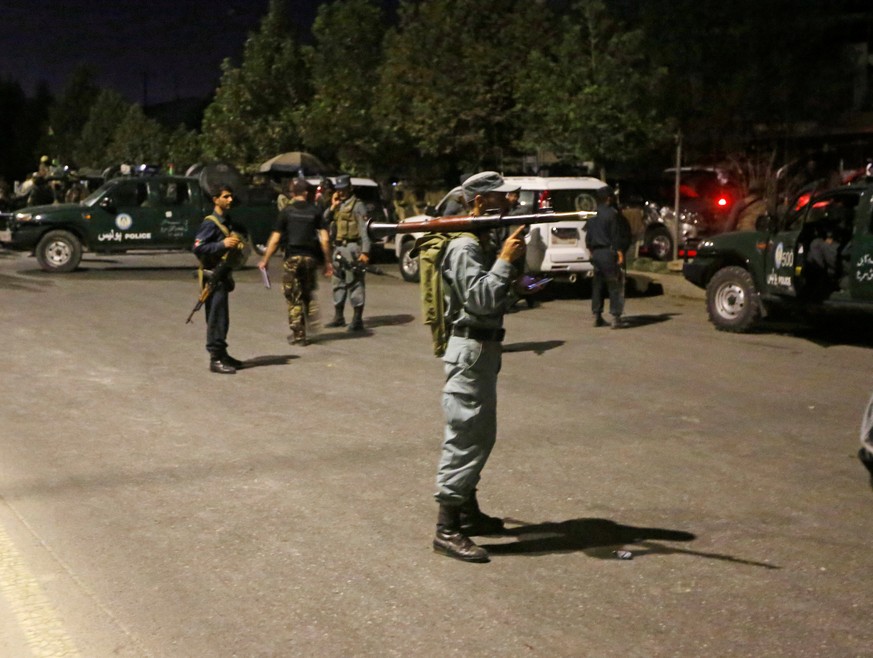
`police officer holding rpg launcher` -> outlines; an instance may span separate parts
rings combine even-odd
[[[365,280],[366,266],[369,261],[370,241],[366,230],[367,210],[365,203],[356,197],[352,191],[350,176],[343,175],[336,178],[335,191],[330,208],[326,211],[326,219],[331,222],[334,235],[333,268],[332,284],[335,312],[334,319],[324,325],[328,327],[345,327],[344,309],[346,300],[350,302],[353,312],[353,318],[348,331],[362,331],[364,328],[362,319],[365,301]]]
[[[525,247],[520,226],[502,245],[495,262],[488,262],[483,244],[489,240],[489,230],[475,234],[464,233],[451,238],[438,268],[444,282],[445,313],[450,333],[443,357],[445,377],[441,400],[446,423],[436,482],[436,499],[439,509],[433,548],[438,553],[467,562],[489,562],[488,552],[473,542],[469,536],[499,533],[503,530],[503,520],[485,514],[480,510],[476,493],[480,475],[496,441],[497,378],[501,365],[504,314],[516,300],[515,280],[524,262]],[[506,192],[516,188],[506,184],[498,172],[481,172],[464,181],[463,192],[475,215],[507,211]]]

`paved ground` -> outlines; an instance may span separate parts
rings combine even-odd
[[[54,277],[37,272],[33,259],[0,252],[0,331],[4,348],[0,397],[0,655],[161,656],[858,656],[870,654],[872,492],[855,457],[860,416],[873,385],[868,329],[819,332],[782,324],[742,337],[717,332],[707,323],[702,301],[672,294],[630,298],[631,329],[594,330],[584,300],[556,287],[556,298],[510,315],[500,390],[500,438],[481,485],[486,509],[511,519],[508,536],[482,539],[494,556],[488,565],[468,565],[432,554],[430,542],[436,510],[430,496],[440,436],[440,363],[429,355],[429,337],[418,321],[417,289],[394,276],[370,277],[366,336],[327,330],[318,345],[289,347],[279,290],[264,291],[255,270],[243,271],[232,299],[231,351],[251,366],[230,378],[207,373],[202,315],[184,325],[196,292],[188,257],[176,255],[87,260],[76,274]],[[631,551],[633,560],[615,559],[618,549]]]

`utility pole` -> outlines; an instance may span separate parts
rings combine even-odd
[[[673,249],[672,260],[678,260],[678,249],[680,233],[680,193],[682,136],[681,131],[677,131],[676,136],[676,154],[675,173],[674,196],[674,210]]]

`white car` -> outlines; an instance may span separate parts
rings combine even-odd
[[[505,182],[519,184],[519,211],[528,214],[555,212],[582,212],[584,218],[530,225],[526,238],[527,247],[526,270],[533,274],[546,274],[550,277],[574,281],[579,277],[590,277],[593,272],[589,253],[585,245],[585,225],[588,217],[593,216],[596,210],[595,191],[607,184],[595,177],[563,177],[507,176]],[[409,257],[409,253],[415,241],[421,234],[397,234],[394,247],[402,277],[408,281],[418,281],[418,261]],[[425,221],[442,215],[449,200],[460,193],[461,187],[456,187],[437,204],[434,215],[419,215],[402,221]]]

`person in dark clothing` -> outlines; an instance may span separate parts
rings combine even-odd
[[[305,179],[295,178],[291,183],[291,201],[280,213],[259,265],[262,270],[266,270],[270,259],[282,242],[284,246],[284,263],[283,290],[288,306],[288,318],[293,344],[308,345],[307,326],[315,313],[312,294],[316,287],[316,272],[320,261],[324,267],[324,275],[329,278],[334,273],[330,259],[330,250],[327,224],[319,207],[308,201],[309,186]]]
[[[227,185],[220,187],[213,198],[214,212],[205,218],[198,230],[193,247],[193,252],[201,262],[202,282],[206,281],[208,277],[219,276],[212,293],[205,302],[205,314],[207,325],[206,348],[210,355],[210,370],[215,373],[224,374],[233,374],[244,364],[228,354],[226,337],[229,329],[229,293],[236,287],[229,267],[224,270],[224,274],[218,275],[213,273],[224,260],[235,258],[237,254],[242,253],[240,248],[243,244],[239,233],[235,231],[229,216],[229,211],[233,202],[233,190]]]
[[[596,191],[597,204],[597,213],[586,224],[586,246],[589,250],[594,271],[591,301],[595,327],[606,326],[603,318],[604,302],[604,288],[609,293],[609,311],[612,317],[612,329],[624,327],[622,317],[624,306],[624,270],[625,252],[629,246],[625,237],[619,213],[611,203],[613,196],[612,189],[606,186]]]

